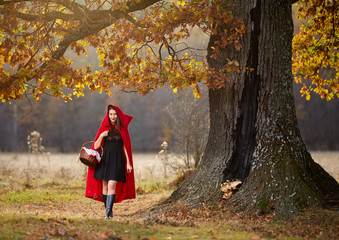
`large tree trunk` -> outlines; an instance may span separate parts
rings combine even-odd
[[[296,215],[302,207],[315,206],[321,206],[338,195],[339,191],[339,185],[329,174],[313,161],[304,144],[298,128],[294,103],[291,67],[291,43],[293,31],[291,1],[286,0],[264,1],[259,0],[243,1],[235,1],[234,13],[243,19],[247,27],[247,31],[243,39],[243,47],[239,52],[232,47],[223,50],[216,59],[208,59],[211,67],[221,69],[227,64],[226,59],[237,59],[244,70],[249,69],[233,76],[230,81],[221,89],[209,91],[211,128],[208,141],[204,155],[197,169],[183,185],[171,195],[171,200],[180,201],[190,205],[202,202],[218,202],[221,198],[220,184],[228,180],[240,179],[244,182],[239,191],[226,202],[249,214],[259,214],[274,210],[277,219],[287,219]],[[209,48],[218,40],[218,36],[211,36]]]

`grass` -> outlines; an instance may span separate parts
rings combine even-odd
[[[164,190],[174,190],[174,188],[170,186],[169,185],[166,181],[158,178],[154,178],[154,177],[149,175],[145,178],[141,180],[137,180],[135,185],[137,193],[140,194],[150,193],[152,192]]]
[[[259,217],[245,217],[240,214],[235,214],[220,203],[213,207],[202,206],[196,209],[190,209],[180,202],[170,209],[165,208],[156,216],[152,216],[150,211],[159,203],[166,199],[173,190],[165,181],[150,176],[136,182],[138,193],[136,199],[124,201],[114,206],[114,220],[105,220],[103,203],[84,198],[85,186],[85,180],[82,175],[77,178],[70,176],[70,171],[65,170],[62,174],[56,175],[45,173],[34,175],[28,184],[24,176],[13,178],[13,171],[2,172],[0,176],[0,239],[138,239],[150,240],[163,239],[207,239],[211,240],[222,239],[250,239],[254,240],[261,239],[339,239],[339,212],[316,209],[305,209],[304,213],[292,222],[273,222],[273,214]]]
[[[12,216],[2,215],[0,222],[0,235],[2,239],[72,239],[116,239],[113,237],[124,239],[213,239],[250,239],[258,235],[251,233],[234,231],[220,227],[216,228],[210,225],[202,225],[198,227],[175,227],[163,225],[146,225],[139,223],[108,221],[104,219],[60,218],[50,218],[34,216]]]
[[[0,191],[1,195],[0,200],[1,205],[26,204],[33,203],[40,204],[44,204],[50,201],[57,203],[63,203],[68,202],[73,200],[77,200],[77,196],[84,192],[83,183],[78,180],[74,182],[70,181],[57,181],[53,179],[48,182],[44,179],[36,179],[33,184],[27,185],[24,181],[21,185],[18,179],[15,181],[13,180],[8,183],[3,182],[4,180],[0,181],[3,185]]]

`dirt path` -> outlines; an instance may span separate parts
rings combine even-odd
[[[143,214],[147,212],[164,200],[170,196],[171,192],[169,191],[162,191],[159,192],[141,195],[137,196],[137,198],[132,200],[126,200],[120,203],[114,204],[114,219],[118,221],[125,221],[130,220],[135,221]],[[95,218],[105,218],[105,213],[103,203],[95,201],[83,203],[84,206],[88,205],[91,207],[91,211],[88,213],[88,217]]]

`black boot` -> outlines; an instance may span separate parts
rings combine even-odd
[[[104,195],[103,193],[102,197],[105,208],[106,210],[106,207],[107,195]]]
[[[115,198],[116,195],[114,194],[112,195],[107,195],[106,208],[106,219],[112,218],[113,216],[113,206]]]

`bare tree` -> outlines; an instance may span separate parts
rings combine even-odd
[[[199,163],[203,153],[207,140],[209,128],[209,111],[207,93],[204,94],[204,98],[195,98],[190,89],[182,89],[177,92],[177,94],[170,103],[167,109],[173,121],[171,127],[174,140],[174,151],[182,155],[184,160],[185,166],[188,168],[195,168]]]

